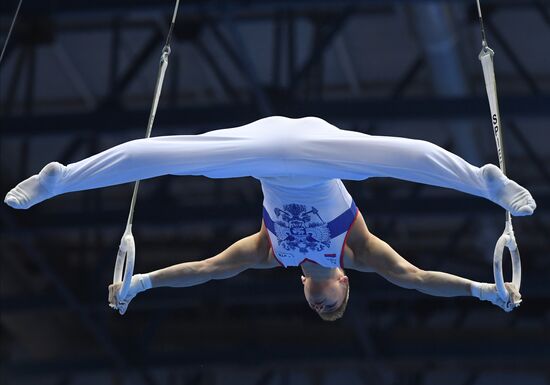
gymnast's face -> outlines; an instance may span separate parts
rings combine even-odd
[[[318,313],[329,313],[339,308],[345,299],[349,283],[348,278],[341,270],[337,277],[329,279],[315,280],[310,277],[301,277],[304,288],[305,297],[310,307]]]

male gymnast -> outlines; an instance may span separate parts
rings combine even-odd
[[[505,284],[511,299],[505,302],[498,296],[495,284],[476,282],[443,272],[425,271],[410,263],[368,230],[363,217],[340,179],[361,180],[371,177],[390,177],[453,189],[488,199],[508,210],[515,216],[532,215],[537,205],[527,190],[505,176],[498,167],[489,164],[479,168],[434,144],[425,141],[394,137],[375,136],[340,129],[319,118],[311,117],[296,119],[273,116],[240,127],[211,131],[203,134],[157,137],[127,142],[67,166],[54,162],[48,164],[37,174],[20,183],[6,195],[5,203],[14,208],[24,209],[59,194],[109,186],[164,175],[202,175],[212,178],[227,178],[251,176],[259,180],[264,194],[262,223],[259,231],[238,241],[216,256],[200,261],[182,263],[145,274],[134,274],[127,297],[118,298],[120,284],[109,285],[109,303],[123,314],[131,300],[140,292],[157,287],[188,287],[214,280],[230,278],[248,269],[265,269],[279,267],[300,266],[305,297],[310,307],[324,319],[331,321],[342,317],[349,299],[349,282],[343,268],[377,273],[395,285],[436,296],[472,296],[489,301],[507,311],[511,311],[510,301],[520,301],[520,294],[512,283]]]

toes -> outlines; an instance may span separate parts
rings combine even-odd
[[[51,186],[46,186],[41,183],[39,175],[34,175],[20,183],[11,190],[9,191],[4,200],[5,203],[11,207],[17,209],[27,209],[34,205],[43,201],[55,195],[52,190]],[[54,167],[51,167],[48,172],[52,171]],[[58,172],[57,175],[61,175]]]
[[[522,204],[517,210],[515,210],[514,216],[528,216],[533,214],[537,206],[535,202],[531,197],[530,199],[528,199],[526,203]]]
[[[4,200],[5,203],[9,206],[15,209],[24,209],[28,208],[26,204],[27,200],[27,198],[25,194],[17,189],[16,187],[9,192],[7,194]]]
[[[528,216],[533,214],[534,210],[531,206],[525,205],[527,206],[523,206],[518,210],[516,211],[515,216]]]
[[[20,203],[18,199],[12,195],[9,194],[5,197],[4,202],[9,206],[16,209],[20,207],[21,204]]]

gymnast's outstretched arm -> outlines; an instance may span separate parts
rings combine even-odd
[[[495,284],[482,283],[439,271],[425,271],[413,265],[395,251],[389,244],[369,232],[361,247],[356,247],[352,263],[347,267],[364,272],[374,272],[380,275],[390,282],[398,286],[409,289],[413,289],[429,295],[445,297],[466,296],[472,296],[489,301],[505,310],[510,311],[505,302],[499,297]],[[520,302],[521,296],[514,285],[507,283],[506,287],[515,302]]]
[[[244,126],[213,131],[199,135],[187,135],[141,139],[125,143],[75,163],[64,166],[58,163],[50,163],[38,174],[22,182],[7,194],[4,202],[15,208],[26,208],[51,197],[64,193],[108,186],[167,174],[186,175],[202,175],[215,178],[226,178],[252,176],[257,178],[277,176],[304,176],[331,179],[347,179],[360,180],[375,176],[389,177],[454,189],[489,199],[509,210],[514,215],[531,215],[536,206],[529,192],[504,176],[496,166],[489,165],[479,168],[434,144],[424,141],[393,137],[373,136],[357,132],[342,130],[318,118],[291,119],[282,117],[269,117]]]
[[[133,276],[127,296],[123,298],[118,298],[120,283],[109,285],[109,303],[123,315],[129,303],[137,294],[150,288],[165,287],[188,287],[202,284],[212,280],[219,280],[233,277],[248,269],[266,269],[280,266],[269,252],[269,243],[265,235],[265,228],[262,222],[262,228],[259,232],[239,240],[220,253],[213,257],[200,261],[186,262],[171,266],[145,274],[137,274]]]

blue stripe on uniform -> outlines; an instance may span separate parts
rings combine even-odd
[[[345,211],[340,215],[328,223],[327,225],[330,231],[331,239],[336,237],[348,231],[350,226],[354,220],[356,215],[357,208],[353,200],[350,208]]]

